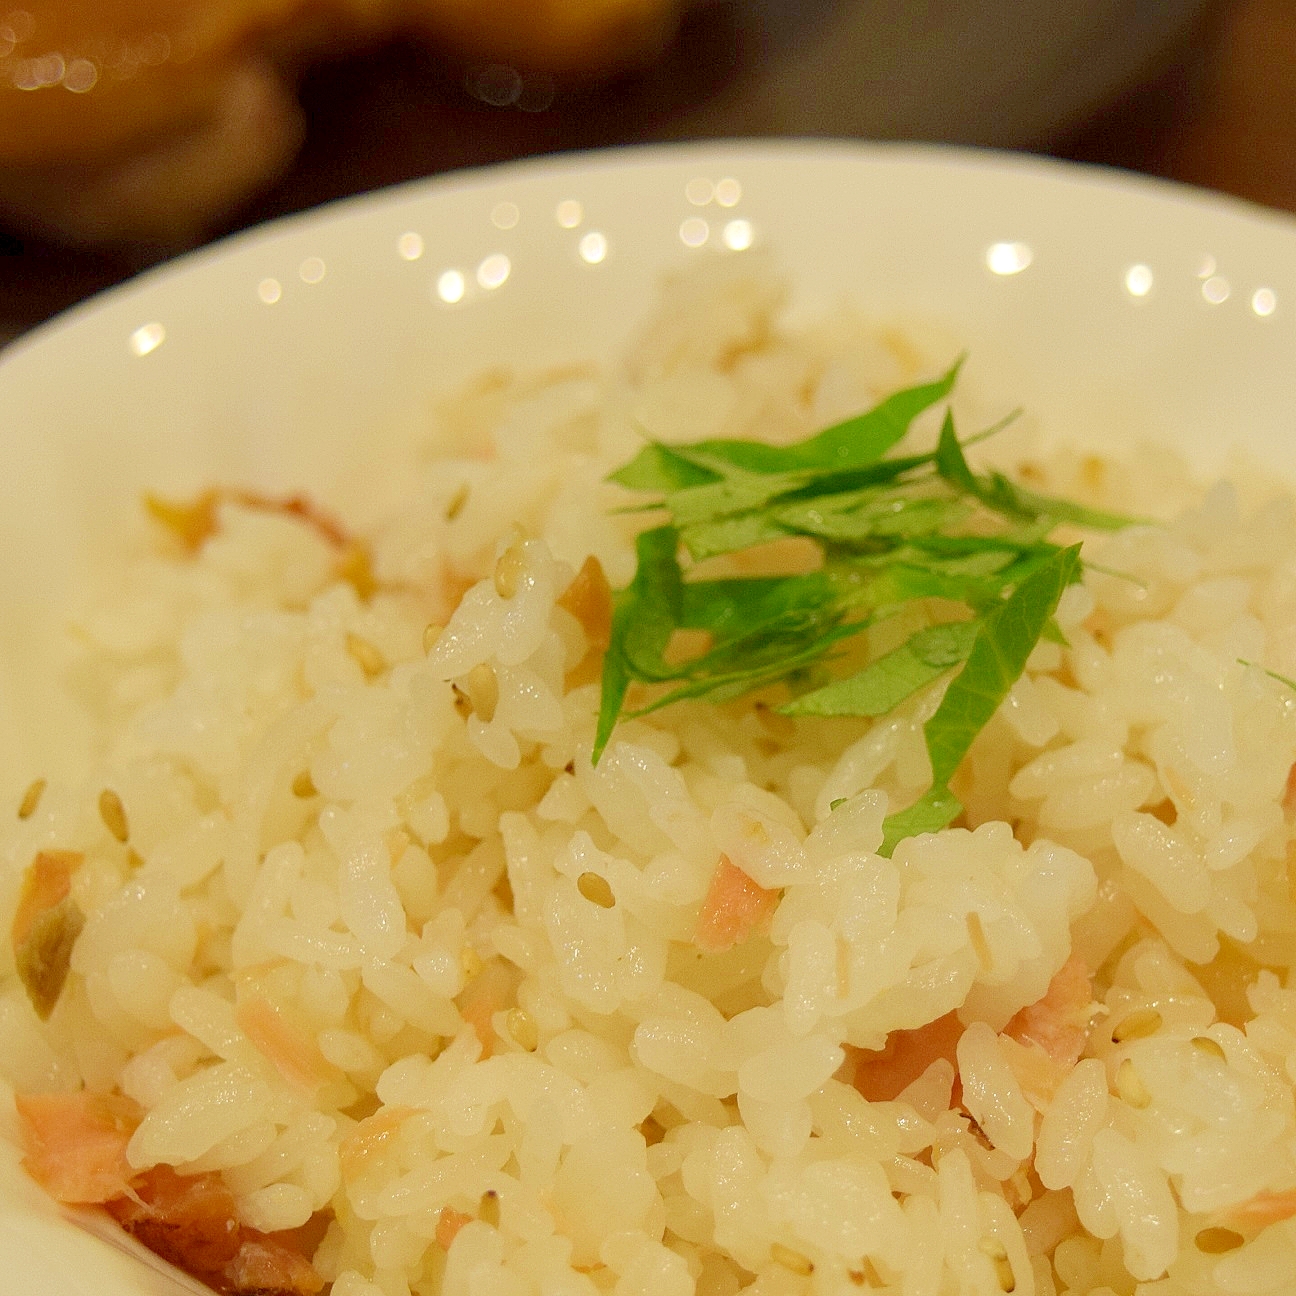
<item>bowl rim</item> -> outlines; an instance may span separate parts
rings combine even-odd
[[[262,244],[370,216],[386,208],[421,198],[489,190],[515,178],[525,181],[673,166],[695,159],[722,159],[729,163],[840,163],[846,166],[887,166],[905,170],[941,170],[953,174],[1000,175],[1015,182],[1096,191],[1122,202],[1150,202],[1176,210],[1201,214],[1296,238],[1296,214],[1229,193],[1154,174],[1027,151],[921,141],[869,140],[832,136],[792,136],[777,138],[737,136],[693,141],[640,143],[540,154],[411,178],[388,186],[336,198],[239,229],[156,264],[67,307],[0,346],[0,384],[7,368],[51,338],[77,326],[81,320],[108,306],[145,297],[156,286],[196,270],[217,266],[226,258]]]

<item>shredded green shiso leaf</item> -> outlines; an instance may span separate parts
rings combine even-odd
[[[1253,667],[1260,670],[1263,674],[1296,692],[1296,681],[1287,676],[1267,668],[1256,662],[1247,659],[1237,658],[1237,663],[1249,668]]]
[[[1133,520],[1026,490],[999,473],[973,472],[964,448],[999,428],[960,442],[948,408],[934,452],[891,455],[918,416],[950,396],[962,360],[935,381],[898,391],[871,410],[793,444],[778,447],[752,441],[716,440],[669,446],[652,441],[609,479],[654,498],[642,508],[666,513],[666,520],[638,534],[635,578],[616,594],[593,757],[597,763],[621,717],[642,715],[686,698],[724,701],[778,683],[792,695],[777,709],[789,716],[883,716],[924,688],[957,671],[924,731],[934,782],[920,800],[886,820],[884,853],[906,836],[943,829],[963,810],[949,786],[958,764],[1013,685],[1040,638],[1062,639],[1053,618],[1062,594],[1082,574],[1078,547],[1055,544],[1048,537],[1059,523],[1110,531]],[[814,570],[796,574],[708,579],[694,574],[699,563],[790,537],[804,537],[817,547],[821,561]],[[841,673],[845,642],[920,600],[941,600],[942,618],[917,630],[894,650]],[[669,651],[678,631],[705,632],[707,648],[680,662]],[[657,694],[639,709],[625,710],[631,684],[651,685]]]

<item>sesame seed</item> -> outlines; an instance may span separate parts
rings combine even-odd
[[[1152,1035],[1159,1030],[1163,1023],[1162,1015],[1155,1008],[1145,1008],[1132,1011],[1113,1027],[1111,1034],[1112,1042],[1118,1044],[1134,1039],[1144,1038]]]
[[[1221,1062],[1227,1061],[1224,1049],[1215,1039],[1207,1036],[1195,1036],[1190,1043],[1200,1052]]]
[[[125,843],[129,837],[129,828],[124,806],[118,794],[110,789],[104,789],[100,795],[98,805],[100,816],[107,829],[118,842]]]
[[[526,570],[525,557],[519,544],[512,544],[501,556],[496,563],[493,576],[493,581],[496,592],[503,599],[511,599],[516,595]]]
[[[47,785],[46,778],[37,778],[28,787],[20,803],[18,810],[18,819],[23,820],[28,819],[35,813]]]
[[[468,673],[465,679],[465,690],[470,701],[473,713],[484,723],[488,724],[493,720],[498,703],[499,695],[498,682],[493,668],[488,663],[480,663]]]
[[[804,1254],[775,1241],[771,1246],[770,1252],[771,1258],[775,1263],[795,1274],[808,1277],[814,1272],[813,1262]]]
[[[1241,1247],[1245,1239],[1240,1233],[1228,1228],[1215,1226],[1202,1229],[1195,1235],[1194,1242],[1198,1250],[1204,1254],[1213,1255],[1223,1254]]]
[[[452,522],[460,515],[470,496],[470,487],[468,483],[462,483],[446,505],[445,516],[446,521]]]
[[[346,647],[348,652],[360,667],[367,678],[372,679],[382,673],[386,667],[385,659],[379,650],[368,640],[353,633],[348,633],[346,637]]]
[[[1116,1087],[1118,1095],[1130,1107],[1141,1110],[1147,1108],[1151,1103],[1151,1095],[1132,1061],[1127,1058],[1118,1066],[1116,1078]]]
[[[514,1008],[507,1014],[506,1027],[511,1038],[524,1051],[533,1052],[537,1049],[539,1040],[537,1026],[531,1015],[521,1008]]]
[[[982,1237],[978,1244],[979,1248],[993,1263],[1000,1288],[1005,1293],[1014,1292],[1016,1285],[1016,1278],[1004,1244],[996,1237]]]
[[[586,871],[581,874],[577,880],[578,891],[587,901],[601,908],[610,909],[615,906],[615,897],[609,884],[603,876],[593,871]]]

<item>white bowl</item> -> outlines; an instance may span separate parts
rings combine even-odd
[[[712,248],[768,247],[791,276],[799,313],[849,298],[876,315],[939,318],[970,349],[978,383],[1034,410],[1051,436],[1105,442],[1132,435],[1173,445],[1208,470],[1237,448],[1296,478],[1296,221],[1181,188],[1037,160],[929,148],[792,143],[662,148],[545,160],[418,184],[249,233],[135,281],[29,335],[0,356],[0,600],[0,788],[13,798],[31,777],[74,760],[82,736],[76,713],[57,688],[64,618],[146,488],[182,493],[219,481],[276,491],[307,491],[354,516],[380,508],[399,478],[399,444],[431,392],[490,364],[536,365],[574,356],[610,357],[650,303],[661,274]],[[22,1176],[12,1144],[0,1141],[0,1269],[8,1289],[50,1296],[118,1296],[175,1290],[133,1258],[68,1223]]]

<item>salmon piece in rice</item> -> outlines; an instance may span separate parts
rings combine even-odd
[[[700,912],[695,937],[695,944],[706,953],[722,953],[745,941],[771,917],[779,902],[780,892],[761,887],[727,857],[722,855],[714,873]]]
[[[1020,1010],[1005,1027],[1003,1034],[1023,1044],[1035,1044],[1065,1071],[1069,1071],[1081,1058],[1088,1040],[1096,1009],[1091,974],[1081,959],[1072,955],[1053,977],[1045,994],[1040,1000]]]
[[[23,1125],[25,1168],[55,1199],[66,1204],[101,1204],[125,1195],[138,1174],[127,1161],[126,1146],[144,1114],[137,1104],[123,1096],[83,1091],[69,1094],[15,1095],[15,1103]]]
[[[124,1228],[157,1255],[228,1296],[315,1296],[325,1285],[299,1248],[299,1239],[292,1234],[268,1235],[240,1224],[235,1197],[218,1174],[180,1175],[167,1165],[157,1165],[143,1175],[130,1195],[108,1203],[107,1209]]]
[[[1001,1035],[1006,1058],[1028,1101],[1039,1111],[1044,1111],[1065,1079],[1083,1056],[1097,1008],[1093,994],[1092,977],[1082,960],[1072,955],[1053,977],[1045,994],[1040,1000],[1020,1010],[1008,1023]]]
[[[358,1123],[343,1140],[339,1149],[340,1162],[343,1174],[347,1179],[359,1177],[397,1143],[403,1122],[416,1113],[414,1108],[402,1106],[384,1106]]]
[[[1008,1048],[1009,1062],[1028,1096],[1046,1103],[1083,1054],[1094,1012],[1091,976],[1082,962],[1073,957],[1062,966],[1039,1001],[1020,1010],[1010,1021],[1002,1034]],[[944,1058],[957,1067],[956,1046],[965,1026],[953,1011],[921,1027],[891,1032],[884,1050],[850,1050],[849,1078],[854,1087],[870,1101],[893,1101],[934,1063]]]
[[[945,1059],[957,1068],[956,1047],[965,1027],[955,1012],[950,1012],[919,1028],[892,1031],[883,1050],[848,1048],[848,1081],[870,1102],[893,1102],[902,1092],[921,1077],[934,1062]]]
[[[1296,1188],[1279,1191],[1264,1190],[1227,1211],[1229,1221],[1249,1230],[1258,1230],[1296,1216]]]
[[[168,1165],[157,1165],[139,1177],[132,1193],[108,1202],[108,1211],[129,1232],[157,1254],[178,1267],[197,1274],[217,1273],[235,1258],[241,1245],[236,1199],[218,1174],[180,1175]]]
[[[103,1205],[122,1227],[160,1257],[229,1296],[315,1296],[324,1284],[300,1249],[296,1235],[265,1235],[240,1224],[235,1196],[216,1172],[183,1176],[164,1163],[143,1171],[134,1170],[126,1156],[127,1146],[144,1113],[134,1101],[122,1095],[81,1092],[69,1094],[17,1095],[15,1101],[23,1126],[26,1170],[57,1200],[68,1205]]]
[[[235,1011],[236,1022],[259,1052],[269,1060],[286,1080],[308,1093],[312,1092],[333,1075],[334,1070],[322,1055],[315,1040],[298,1027],[286,1019],[283,1013],[262,996],[252,995],[242,1000]]]
[[[315,1296],[324,1288],[324,1281],[302,1254],[273,1235],[258,1234],[255,1230],[244,1229],[237,1254],[224,1268],[216,1285],[233,1296]]]
[[[472,1221],[473,1217],[448,1206],[441,1210],[435,1232],[436,1242],[444,1251],[448,1251],[461,1229]]]

